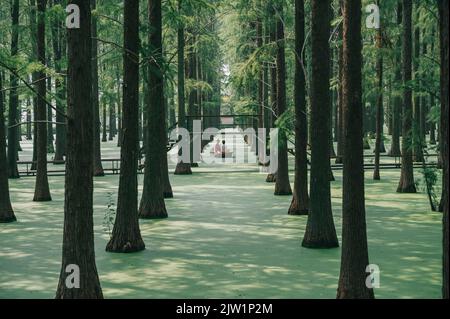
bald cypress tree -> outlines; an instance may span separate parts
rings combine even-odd
[[[4,108],[3,87],[2,74],[0,74],[0,223],[5,223],[12,222],[16,221],[10,198],[8,178],[8,170],[6,153],[5,136],[5,127]]]
[[[168,217],[164,200],[161,166],[162,160],[162,156],[165,156],[165,150],[164,137],[161,135],[164,130],[160,127],[164,125],[164,109],[163,73],[162,68],[164,63],[162,53],[162,23],[161,0],[148,0],[148,16],[150,24],[149,41],[149,45],[152,55],[149,59],[148,78],[149,102],[147,106],[147,114],[146,155],[146,165],[144,179],[144,187],[139,210],[139,217],[147,219],[162,218]]]
[[[17,88],[18,82],[17,76],[11,73],[10,80],[10,87],[8,119],[8,124],[10,127],[8,130],[8,170],[9,178],[19,178],[17,162],[19,145],[18,144],[20,126],[15,126],[19,121],[18,117],[19,105],[19,97]],[[19,47],[19,0],[10,1],[12,5],[11,12],[12,23],[11,36],[11,56],[13,57],[17,56]]]
[[[305,41],[305,15],[304,0],[295,0],[295,67],[294,92],[295,114],[295,164],[294,191],[291,205],[288,212],[292,215],[304,215],[308,213],[309,207],[308,184],[307,155],[307,130],[306,99],[306,81],[302,63],[306,59],[302,55],[302,51]]]
[[[185,31],[184,24],[181,22],[179,22],[177,33],[177,43],[178,65],[177,75],[178,77],[178,127],[180,128],[186,128],[186,120],[185,97]],[[191,166],[190,163],[185,163],[181,160],[177,165],[174,174],[177,175],[188,175],[192,174]],[[178,11],[181,16],[183,9],[183,0],[178,0]],[[180,149],[179,155],[182,156],[182,150]]]
[[[373,176],[373,180],[380,180],[380,154],[382,150],[383,126],[383,119],[382,121],[383,113],[383,67],[382,44],[382,30],[381,25],[378,29],[376,37],[377,57],[376,65],[377,83],[377,94],[376,117],[376,134],[375,151],[374,149],[375,157],[375,166]],[[378,0],[376,5],[380,6],[380,2]]]
[[[389,152],[389,156],[396,157],[401,157],[400,143],[401,123],[401,118],[402,98],[397,93],[394,97],[392,111],[392,137],[391,148]],[[400,85],[402,81],[401,66],[396,64],[394,74],[394,83]],[[397,9],[397,25],[401,26],[402,22],[402,2],[398,0]],[[401,53],[396,53],[396,58],[400,61],[401,57]],[[397,42],[401,44],[401,35]]]
[[[64,225],[61,269],[56,298],[61,299],[79,298],[84,299],[103,298],[95,261],[93,219],[93,158],[92,154],[93,146],[94,119],[92,101],[92,64],[91,17],[90,2],[85,0],[72,0],[68,2],[78,6],[80,10],[80,29],[67,29],[68,51],[68,94],[67,115],[68,119],[67,136],[67,149],[65,189]],[[69,264],[79,266],[79,288],[72,288],[66,284],[67,277],[71,272]]]
[[[138,126],[139,102],[139,2],[132,0],[126,0],[124,4],[124,72],[123,95],[123,137],[121,149],[121,165],[119,185],[119,192],[117,210],[112,236],[106,248],[107,251],[128,253],[143,250],[145,246],[140,233],[138,218],[138,184],[137,180],[139,132]]]
[[[277,20],[276,23],[276,37],[277,52],[276,56],[277,74],[277,97],[276,101],[277,105],[277,116],[278,118],[282,117],[286,110],[286,73],[285,50],[284,21],[283,14],[283,3],[280,1],[276,1]],[[278,148],[278,169],[276,175],[277,175],[275,183],[275,195],[291,195],[292,192],[289,180],[287,147],[287,141],[286,134],[282,128],[279,133]]]
[[[99,106],[99,89],[98,82],[99,78],[98,73],[98,54],[97,27],[97,18],[95,15],[92,19],[92,27],[91,29],[92,35],[92,89],[93,93],[92,98],[93,98],[94,120],[94,144],[93,148],[94,164],[94,170],[93,172],[94,176],[104,176],[104,170],[102,165],[101,156],[100,129],[100,113]],[[91,0],[91,9],[96,11],[96,0]]]
[[[37,86],[37,109],[36,120],[38,121],[37,126],[37,139],[36,144],[37,166],[35,190],[33,201],[51,201],[52,199],[50,193],[47,172],[47,106],[45,101],[46,91],[46,84],[45,80],[46,76],[44,71],[40,70],[37,74],[38,81]],[[38,0],[37,5],[38,12],[37,23],[37,48],[38,58],[42,66],[46,65],[46,57],[45,53],[46,49],[45,38],[45,15],[47,0]]]
[[[330,53],[328,40],[330,33],[330,5],[329,0],[313,0],[311,4],[312,15],[311,20],[312,26],[311,35],[312,39],[311,58],[312,67],[311,82],[311,110],[310,114],[311,126],[311,161],[310,184],[310,209],[305,234],[303,239],[302,246],[310,248],[331,248],[339,246],[333,219],[331,203],[330,176],[329,136],[330,96],[330,66],[329,59]]]
[[[402,160],[400,181],[396,192],[403,193],[416,193],[416,187],[414,181],[412,150],[412,91],[408,84],[411,80],[412,76],[412,0],[402,0],[403,26],[402,46],[403,78],[403,114],[402,137]]]
[[[343,131],[344,137],[343,182],[342,227],[342,243],[341,266],[337,298],[344,299],[374,298],[373,289],[369,289],[366,285],[366,268],[369,264],[365,215],[364,180],[363,153],[363,131],[362,122],[363,116],[362,93],[362,49],[361,26],[361,0],[344,0],[343,45],[343,106],[344,124]]]
[[[443,194],[442,198],[443,214],[443,279],[442,292],[443,298],[448,299],[449,297],[449,211],[449,195],[448,191],[449,179],[449,149],[448,142],[449,96],[449,72],[448,68],[449,62],[449,0],[439,1],[440,31],[440,41],[441,47],[440,51],[441,59],[441,93],[441,141],[440,139],[441,146],[443,169]]]

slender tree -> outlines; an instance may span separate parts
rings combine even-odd
[[[149,219],[168,217],[164,201],[163,188],[161,173],[161,167],[162,157],[165,153],[165,147],[161,133],[163,131],[160,126],[164,124],[164,111],[163,73],[162,68],[164,63],[162,53],[162,23],[161,0],[148,0],[148,14],[151,30],[149,34],[149,45],[152,55],[148,60],[149,66],[148,80],[149,82],[149,92],[148,119],[146,151],[146,165],[144,179],[144,187],[139,210],[139,217]]]
[[[62,163],[64,159],[65,149],[65,125],[59,124],[60,123],[65,123],[65,119],[63,115],[64,111],[64,106],[65,92],[64,81],[57,77],[55,79],[56,101],[56,108],[60,111],[56,113],[56,123],[57,121],[56,130],[55,150],[54,163]],[[55,72],[59,74],[62,72],[62,61],[63,53],[65,56],[65,45],[63,37],[63,31],[60,19],[54,18],[51,26],[52,36],[52,43],[54,56]],[[61,0],[53,0],[53,5],[61,5]]]
[[[107,120],[107,109],[106,104],[107,103],[103,102],[102,113],[103,111],[102,118],[102,142],[107,142],[107,124],[106,126]]]
[[[294,91],[295,113],[295,164],[294,191],[291,205],[288,212],[292,215],[304,215],[308,214],[309,207],[308,184],[307,155],[307,130],[306,101],[306,81],[302,63],[306,61],[305,57],[302,53],[305,41],[305,19],[304,0],[295,0],[295,68]]]
[[[423,142],[421,138],[420,127],[421,107],[422,109],[421,102],[420,92],[414,92],[413,98],[412,135],[413,157],[413,162],[423,162],[424,159],[423,156],[422,144]],[[421,45],[420,28],[416,27],[414,31],[414,48],[413,73],[416,84],[420,91],[420,65]],[[417,13],[417,20],[420,20],[420,15],[421,14]]]
[[[178,65],[178,69],[177,73],[178,79],[178,88],[177,92],[178,96],[178,128],[185,128],[186,124],[185,99],[185,41],[184,23],[179,22],[177,33],[177,43]],[[185,163],[181,160],[177,165],[174,174],[177,175],[188,175],[192,174],[191,166],[190,163]],[[178,9],[180,16],[183,11],[183,0],[178,0]],[[181,157],[182,153],[182,149],[180,149],[179,154]]]
[[[80,10],[80,29],[68,29],[67,33],[68,47],[68,97],[67,114],[68,118],[67,137],[67,150],[65,190],[64,224],[61,271],[56,296],[59,299],[79,298],[83,299],[103,297],[95,262],[93,222],[93,157],[86,154],[92,154],[93,144],[94,121],[92,101],[92,64],[91,17],[90,2],[83,0],[70,0],[69,3],[77,5]],[[76,265],[79,269],[79,288],[72,288],[66,284],[72,271],[69,265]]]
[[[276,25],[277,33],[276,31],[277,38],[276,42],[277,46],[277,56],[276,60],[277,68],[277,117],[281,118],[286,110],[286,74],[285,51],[284,23],[283,6],[282,1],[277,1],[276,4],[277,18]],[[278,164],[277,177],[275,183],[275,195],[292,195],[292,192],[289,180],[287,146],[287,140],[285,131],[282,128],[279,133],[278,148]]]
[[[93,162],[94,168],[93,172],[94,176],[104,176],[104,171],[102,166],[101,155],[100,128],[99,101],[98,70],[98,52],[97,29],[97,18],[95,13],[92,17],[92,24],[91,28],[92,36],[92,91],[93,105],[94,113],[93,111],[94,121],[94,139],[93,154],[94,160]],[[91,0],[91,10],[96,11],[96,0]]]
[[[277,77],[277,63],[273,63],[270,67],[270,101],[272,113],[270,119],[270,127],[274,127],[274,123],[277,119],[276,115],[278,114],[277,107],[277,82],[278,84]],[[276,17],[276,13],[274,7],[275,0],[268,0],[267,2],[268,8],[267,12],[268,16],[268,31],[269,43],[272,45],[276,44],[277,35],[276,32],[277,25],[275,15]],[[276,182],[276,173],[274,174],[270,173],[266,178],[266,182],[271,183]],[[276,55],[273,51],[272,53],[275,59],[276,61]]]
[[[29,14],[30,28],[32,47],[32,60],[34,61],[38,60],[37,39],[37,30],[36,13],[37,11],[36,0],[29,0],[30,7]],[[37,125],[36,121],[33,125],[33,148],[32,159],[31,170],[36,170],[37,166]],[[32,99],[34,120],[38,119],[37,118],[37,97],[35,94]],[[32,81],[34,84],[35,91],[37,91],[38,76],[36,70],[32,74]]]
[[[449,194],[448,190],[449,180],[449,144],[448,146],[449,130],[448,122],[449,116],[449,72],[448,68],[449,62],[449,0],[439,1],[440,33],[440,42],[441,46],[440,51],[441,60],[440,67],[440,85],[441,107],[441,117],[440,122],[441,128],[441,137],[440,142],[442,155],[443,173],[443,196],[442,200],[443,212],[443,278],[442,292],[443,298],[448,299],[449,297],[449,211]]]
[[[393,100],[392,117],[392,135],[391,148],[389,152],[389,156],[396,157],[401,157],[400,143],[401,123],[401,115],[402,99],[400,95],[396,93]],[[394,74],[394,83],[397,85],[402,82],[401,66],[396,64]],[[397,9],[397,25],[401,27],[402,21],[402,2],[398,0]],[[401,60],[401,53],[396,53],[396,60]],[[401,43],[401,35],[398,42]]]
[[[342,164],[343,158],[343,139],[342,128],[344,124],[343,121],[343,109],[342,102],[343,104],[342,93],[342,79],[343,59],[342,36],[343,31],[341,26],[339,32],[339,36],[338,59],[338,108],[336,116],[338,117],[337,123],[338,127],[337,132],[338,132],[337,141],[337,151],[335,163],[338,164]],[[341,16],[342,14],[343,0],[339,0],[339,10]]]
[[[46,90],[46,84],[45,80],[46,76],[44,71],[40,70],[37,74],[38,79],[37,88],[38,95],[37,100],[37,111],[36,118],[38,122],[37,125],[37,140],[36,144],[37,150],[37,168],[35,190],[33,201],[51,201],[52,199],[50,193],[47,172],[47,106],[45,102]],[[38,0],[37,4],[38,8],[37,31],[37,47],[39,61],[43,67],[46,63],[45,54],[46,47],[45,44],[45,13],[47,0]]]
[[[106,248],[107,251],[116,252],[133,252],[145,249],[145,245],[141,237],[138,219],[138,185],[137,180],[138,148],[139,140],[138,140],[139,76],[139,2],[132,0],[126,0],[124,6],[124,71],[123,94],[123,138],[121,150],[121,165],[119,185],[119,192],[117,210],[112,236]]]
[[[402,48],[403,70],[403,111],[402,140],[402,160],[400,181],[396,192],[403,193],[416,193],[416,187],[414,182],[414,178],[412,156],[412,93],[411,88],[407,86],[411,80],[412,72],[412,0],[402,0],[403,26]]]
[[[377,81],[377,98],[376,121],[376,134],[375,151],[374,149],[375,157],[375,166],[373,176],[373,180],[380,180],[380,156],[382,144],[383,132],[383,123],[382,119],[383,115],[383,52],[382,54],[383,42],[382,28],[383,27],[379,26],[376,37],[377,57],[376,65]],[[380,1],[378,0],[377,4],[380,8]]]
[[[8,171],[5,140],[5,127],[4,108],[3,87],[2,74],[0,74],[0,223],[7,223],[16,221],[10,198],[8,178]]]
[[[330,32],[330,5],[329,0],[312,0],[311,5],[311,21],[312,25],[311,30],[312,43],[311,52],[312,73],[311,78],[311,133],[315,137],[311,139],[310,205],[310,207],[305,234],[303,239],[302,246],[310,248],[331,248],[339,246],[332,213],[329,172],[330,168],[329,126],[330,88],[329,38]]]
[[[374,298],[373,289],[366,287],[366,268],[369,264],[365,215],[364,180],[363,153],[363,131],[362,122],[363,116],[362,93],[362,49],[361,26],[361,0],[344,0],[343,45],[343,98],[344,126],[343,130],[344,142],[343,175],[342,233],[342,249],[340,274],[337,298],[344,299]]]
[[[20,126],[16,126],[21,119],[18,119],[19,97],[17,88],[18,84],[18,78],[13,74],[11,74],[10,79],[10,87],[11,85],[9,102],[8,123],[9,128],[8,131],[8,151],[7,155],[8,159],[8,177],[14,179],[19,177],[17,162],[19,145],[18,144]],[[12,5],[11,12],[12,23],[11,44],[11,56],[16,58],[19,48],[19,0],[10,1]],[[16,66],[12,67],[16,72]]]

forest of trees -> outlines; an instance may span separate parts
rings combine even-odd
[[[278,167],[276,174],[258,176],[262,183],[273,183],[274,196],[289,196],[290,204],[284,208],[288,215],[306,216],[304,234],[298,249],[341,249],[340,276],[336,278],[337,298],[375,298],[374,289],[366,285],[366,266],[370,264],[366,212],[367,180],[382,181],[389,165],[395,161],[398,177],[396,185],[383,191],[403,196],[423,191],[430,210],[442,214],[442,298],[448,298],[449,206],[448,194],[449,42],[449,0],[376,0],[163,0],[0,0],[0,241],[8,223],[20,222],[21,214],[33,214],[15,208],[9,187],[21,179],[35,179],[34,196],[29,201],[52,202],[52,169],[64,171],[64,215],[61,270],[55,298],[103,298],[94,249],[94,181],[107,176],[102,148],[113,140],[120,149],[120,175],[117,183],[118,193],[113,230],[105,251],[130,254],[149,248],[140,229],[140,219],[170,219],[167,198],[177,198],[166,153],[169,141],[168,132],[174,128],[186,128],[192,135],[194,120],[201,120],[204,128],[220,126],[220,115],[248,116],[252,128],[279,128]],[[342,232],[338,235],[332,203],[333,166],[342,169]],[[70,289],[66,286],[67,266],[77,264],[80,270],[80,289]],[[200,164],[180,162],[173,173],[190,179]],[[21,159],[24,140],[32,143],[32,159],[28,162]],[[144,173],[141,193],[138,184],[141,169]],[[29,164],[34,177],[24,174]],[[190,156],[194,157],[195,150],[191,143]],[[366,156],[374,156],[368,166]]]

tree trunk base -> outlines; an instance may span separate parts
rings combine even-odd
[[[53,161],[53,164],[56,165],[61,165],[65,164],[65,163],[64,159],[59,159],[61,158],[56,159],[56,157]]]
[[[16,222],[17,220],[13,212],[8,212],[4,215],[0,215],[0,223],[7,223]]]
[[[335,179],[332,169],[331,171],[331,167],[330,166],[329,173],[329,181],[335,181]]]
[[[337,291],[337,295],[336,299],[374,299],[374,293],[373,289],[369,289],[364,287],[362,287],[359,289],[347,289],[342,287],[338,287]]]
[[[295,195],[294,195],[291,202],[290,206],[288,210],[288,215],[302,216],[307,215],[308,215],[309,211],[307,204],[301,208],[298,201]]]
[[[386,153],[386,150],[385,145],[383,139],[380,144],[380,153],[382,153],[382,154]]]
[[[104,171],[102,167],[94,167],[93,176],[97,177],[101,177],[105,176],[105,175]]]
[[[302,242],[302,247],[316,249],[321,249],[338,248],[339,246],[337,239],[319,238],[307,238],[305,237]]]
[[[165,199],[166,198],[173,198],[174,196],[173,197],[173,192],[171,191],[164,191],[163,195]]]
[[[87,280],[88,285],[83,285],[83,283],[79,283],[84,289],[79,289],[67,288],[64,282],[61,281],[59,282],[56,294],[55,299],[103,299],[103,295],[99,281],[97,276],[96,280],[94,277]]]
[[[108,252],[123,253],[131,253],[140,251],[145,250],[145,245],[141,237],[134,235],[133,238],[127,238],[120,236],[113,236],[108,243],[105,250]]]
[[[416,186],[413,184],[409,184],[411,185],[399,185],[397,191],[397,193],[417,193]]]
[[[158,200],[148,200],[146,204],[142,207],[139,210],[139,212],[138,217],[142,219],[163,219],[168,217],[167,211],[165,206],[164,199],[162,198]]]
[[[189,164],[182,163],[178,163],[175,170],[174,174],[177,175],[192,175],[191,165]]]
[[[379,170],[375,170],[373,176],[373,180],[379,180],[381,179],[380,176]]]
[[[292,195],[292,191],[290,187],[288,188],[290,189],[286,188],[277,189],[277,186],[274,192],[274,195],[277,196],[290,196]]]
[[[45,194],[47,195],[42,194],[44,195],[35,195],[33,199],[34,202],[47,202],[52,201],[52,199],[51,195]]]

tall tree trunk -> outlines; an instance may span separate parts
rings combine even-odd
[[[93,157],[86,154],[92,154],[93,144],[94,119],[92,101],[92,62],[91,19],[90,2],[83,0],[72,0],[68,2],[78,5],[80,12],[80,29],[67,29],[68,51],[68,102],[67,114],[68,118],[67,137],[67,150],[65,190],[64,224],[61,271],[56,295],[57,299],[81,298],[79,299],[103,298],[95,261],[93,221]],[[71,273],[70,265],[76,265],[79,269],[79,288],[72,288],[67,285],[68,277]]]
[[[163,124],[159,126],[161,131],[160,133],[161,141],[163,145],[163,149],[161,155],[161,181],[163,185],[163,194],[164,198],[173,198],[173,193],[172,188],[169,177],[168,170],[168,166],[167,151],[166,147],[168,143],[167,130],[168,128],[166,119],[168,111],[168,105],[167,98],[164,98],[163,101],[163,110],[162,108],[163,113],[162,115],[164,119]]]
[[[330,106],[329,110],[330,110],[329,124],[328,124],[330,128],[329,133],[330,158],[336,158],[336,153],[334,148],[333,125],[333,111],[335,103],[334,102],[334,90],[333,88],[330,92]],[[334,77],[333,76],[334,70],[334,48],[331,46],[329,46],[330,50],[330,78]],[[330,1],[330,21],[334,21],[334,13],[332,3],[332,1]],[[331,168],[331,161],[330,163],[330,180],[333,181],[335,180]],[[330,32],[330,41],[333,36],[333,32]]]
[[[400,181],[396,192],[403,193],[416,193],[416,187],[414,181],[414,177],[411,144],[412,138],[412,90],[406,85],[411,81],[412,75],[412,0],[402,0],[403,25],[402,53],[403,65],[403,105],[402,146],[402,160]]]
[[[107,107],[105,102],[104,101],[102,108],[102,142],[107,142],[108,138],[107,137]]]
[[[32,52],[33,52],[32,56],[34,61],[38,59],[37,44],[37,36],[36,17],[36,13],[37,9],[35,0],[29,0],[30,6],[29,15],[32,45]],[[31,170],[36,170],[37,166],[37,124],[33,122],[33,146]],[[33,109],[33,117],[35,121],[37,118],[37,98],[35,94],[32,99]],[[35,83],[34,87],[37,92],[37,72],[32,72],[32,83]]]
[[[56,123],[57,121],[56,130],[55,153],[54,159],[55,163],[62,163],[64,159],[65,149],[65,125],[59,124],[60,123],[65,123],[65,119],[63,115],[64,109],[65,91],[64,82],[65,81],[55,77],[56,103],[56,108],[60,111],[56,113]],[[63,71],[61,66],[63,53],[65,56],[65,48],[63,36],[62,22],[55,18],[52,24],[52,40],[54,56],[55,71],[59,74]],[[61,5],[61,0],[54,0],[52,5]]]
[[[115,105],[113,100],[111,99],[109,99],[109,131],[108,140],[111,141],[114,139],[115,133]]]
[[[117,133],[118,137],[117,142],[117,147],[121,147],[122,139],[122,120],[121,97],[120,90],[121,92],[120,80],[121,82],[119,66],[118,68],[117,66],[116,84],[117,82]]]
[[[93,150],[93,172],[94,176],[104,176],[104,171],[102,166],[101,155],[100,129],[99,100],[98,72],[98,52],[97,31],[97,17],[93,16],[92,19],[91,31],[92,35],[92,89],[94,125],[94,132],[93,139],[94,137]],[[96,0],[90,0],[91,4],[91,10],[96,11]]]
[[[258,91],[257,96],[257,106],[258,104],[257,115],[258,113],[257,122],[258,122],[256,128],[264,128],[264,111],[265,107],[264,102],[264,62],[260,62],[258,73],[258,78],[257,87]],[[258,11],[257,15],[256,26],[256,45],[258,50],[262,50],[263,46],[263,18],[262,11]],[[264,154],[265,150],[259,150],[260,143],[257,139],[256,146],[256,155],[260,155],[260,151]],[[256,3],[258,7],[262,7],[263,3],[263,0],[258,0]]]
[[[413,145],[413,160],[416,162],[424,162],[422,147],[423,142],[421,138],[420,126],[421,108],[421,98],[419,92],[414,92],[413,109],[412,141]],[[420,57],[420,28],[416,26],[414,34],[414,58],[413,69],[414,79],[416,82],[420,91],[420,67],[419,63]],[[419,13],[417,18],[420,18]]]
[[[14,126],[19,123],[18,113],[19,103],[19,97],[17,88],[18,84],[18,78],[13,74],[10,75],[10,96],[9,100],[8,123],[9,128],[8,131],[8,150],[7,154],[8,162],[8,177],[14,179],[19,178],[19,175],[17,163],[19,144],[18,142],[20,126]],[[11,0],[12,6],[11,14],[12,22],[11,45],[11,56],[14,57],[18,55],[19,37],[19,0]],[[16,70],[15,64],[12,69]]]
[[[337,115],[338,119],[338,125],[339,127],[337,131],[338,132],[337,145],[337,151],[335,163],[338,164],[342,164],[343,160],[343,134],[342,132],[344,123],[343,122],[343,99],[342,95],[343,95],[342,89],[343,57],[343,50],[342,43],[343,33],[343,29],[341,26],[339,33],[339,39],[338,60],[338,109]],[[339,12],[342,17],[343,4],[343,0],[339,0]]]
[[[306,104],[306,82],[302,64],[307,60],[302,54],[302,50],[305,43],[305,19],[304,0],[295,0],[295,79],[294,86],[295,120],[295,164],[294,189],[292,201],[288,213],[292,215],[307,215],[309,208],[308,183],[307,156],[307,127]]]
[[[116,217],[111,238],[106,247],[106,251],[128,253],[143,250],[145,246],[140,233],[138,217],[138,186],[137,177],[138,155],[139,151],[138,146],[139,142],[138,138],[139,92],[139,2],[132,0],[126,0],[124,4],[124,47],[125,49],[123,58],[124,64],[123,103],[123,141],[121,149],[121,164],[118,201]]]
[[[436,124],[434,120],[427,122],[429,123],[430,139],[430,144],[432,145],[436,145]],[[430,51],[431,56],[434,56],[435,52],[435,34],[436,32],[434,26],[431,33],[432,34],[431,39],[432,39],[431,44],[431,53]],[[429,103],[430,109],[434,107],[435,105],[435,97],[433,93],[429,94]],[[431,72],[431,76],[434,78],[435,74],[434,72]]]
[[[344,36],[343,40],[344,64],[343,75],[344,123],[344,150],[345,156],[343,160],[343,193],[342,216],[342,245],[341,264],[337,298],[342,299],[374,299],[373,289],[368,288],[366,284],[366,268],[369,264],[365,215],[363,148],[363,136],[362,119],[363,115],[362,94],[362,50],[361,27],[361,0],[344,0]]]
[[[380,156],[382,143],[383,133],[383,123],[382,119],[383,115],[383,70],[382,41],[382,30],[381,25],[378,29],[376,38],[377,54],[376,70],[378,83],[377,88],[378,89],[377,96],[376,123],[376,134],[375,151],[374,149],[375,157],[375,166],[373,176],[373,180],[380,180]],[[378,0],[376,5],[380,6],[380,1]]]
[[[426,116],[428,113],[428,97],[424,94],[422,94],[420,104],[420,139],[422,147],[422,148],[426,148],[427,146],[426,141],[427,129],[428,129],[426,120]],[[427,36],[426,29],[423,29],[423,37],[422,50],[423,56],[427,56],[428,52]],[[433,76],[433,75],[430,71],[430,75]]]
[[[26,119],[27,123],[26,130],[26,139],[28,140],[32,140],[32,116],[31,107],[31,103],[30,99],[27,99],[27,110]]]
[[[178,76],[178,87],[177,91],[178,97],[178,128],[186,128],[185,95],[185,38],[184,25],[180,22],[177,31],[177,43],[178,65],[177,78]],[[178,154],[180,157],[180,161],[177,163],[174,174],[177,175],[188,175],[192,174],[191,166],[190,163],[185,163],[181,160],[182,152],[181,148]],[[178,0],[178,8],[180,16],[183,13],[182,0]]]
[[[331,203],[331,195],[329,173],[330,168],[329,143],[329,134],[330,83],[329,43],[330,27],[330,0],[312,0],[311,28],[312,44],[311,61],[312,65],[311,96],[311,132],[315,138],[311,138],[310,203],[310,209],[305,234],[303,239],[302,246],[310,248],[331,248],[339,246],[333,219]]]
[[[51,201],[52,199],[50,193],[47,172],[47,125],[45,122],[47,119],[47,106],[45,102],[46,93],[45,72],[41,70],[37,74],[38,79],[37,90],[38,94],[37,101],[37,121],[40,121],[37,125],[37,140],[36,144],[37,150],[37,167],[35,189],[34,197],[33,201]],[[47,0],[38,0],[37,44],[39,62],[44,66],[46,61],[45,56],[45,13]]]
[[[441,80],[440,84],[441,92],[441,137],[440,141],[443,167],[443,190],[442,194],[443,218],[443,279],[442,292],[443,298],[448,299],[449,297],[449,192],[448,188],[449,182],[449,147],[448,143],[449,135],[448,127],[449,111],[449,72],[448,68],[449,62],[449,0],[443,0],[439,2],[440,29],[441,59],[441,74],[440,76]]]
[[[161,170],[162,157],[165,153],[165,146],[163,142],[161,125],[164,125],[164,109],[163,74],[162,67],[163,63],[162,48],[162,23],[161,0],[148,0],[148,14],[151,30],[149,34],[149,46],[153,55],[149,60],[149,72],[148,76],[149,86],[149,92],[148,119],[146,151],[146,165],[144,179],[144,187],[139,210],[139,217],[147,219],[162,218],[168,217],[164,200]]]
[[[5,131],[4,104],[3,89],[3,77],[0,73],[0,223],[7,223],[16,221],[10,198],[8,178],[8,171],[5,140],[6,142]]]
[[[283,4],[277,2],[277,47],[277,105],[277,117],[281,118],[286,110],[286,74],[285,51],[284,23],[283,10]],[[291,185],[289,179],[287,145],[287,139],[286,132],[282,129],[280,129],[278,143],[278,164],[277,175],[274,194],[277,195],[292,195]]]
[[[277,75],[278,73],[277,68],[277,64],[273,63],[270,67],[270,101],[272,113],[271,114],[270,128],[273,128],[278,114],[277,107],[277,88],[277,82],[278,84]],[[276,13],[274,9],[274,0],[268,0],[268,17],[269,40],[271,44],[275,43],[277,38],[276,29],[276,19],[275,17]],[[268,174],[265,181],[271,183],[276,182],[276,173],[274,174]],[[274,51],[273,55],[276,61],[276,55]]]
[[[48,154],[52,154],[55,152],[53,143],[54,139],[53,132],[53,111],[51,107],[47,105],[47,152]],[[52,81],[50,76],[47,76],[47,92],[51,93],[52,87]],[[48,59],[48,62],[47,67],[50,67],[50,59]]]
[[[401,123],[401,117],[402,99],[397,92],[394,97],[393,103],[392,118],[392,137],[391,148],[389,152],[389,156],[394,157],[401,157],[400,143]],[[396,64],[394,74],[394,82],[397,88],[402,81],[401,66]],[[397,25],[401,26],[402,22],[402,5],[401,1],[398,1],[397,10]],[[401,53],[396,53],[396,59],[398,62],[401,58]],[[399,39],[398,43],[401,43],[401,39]]]

